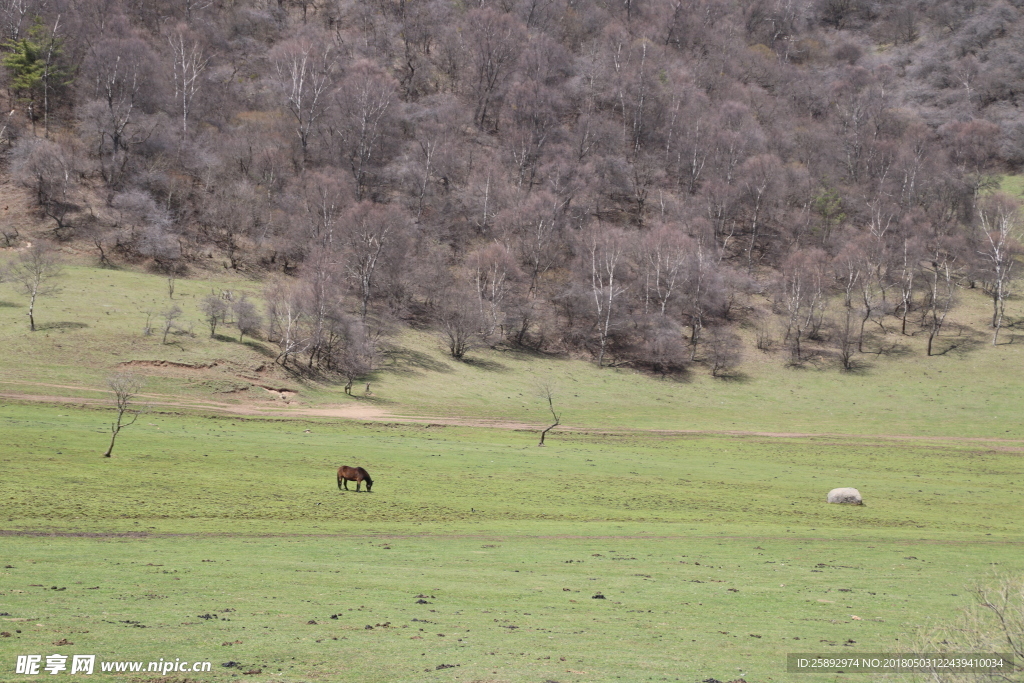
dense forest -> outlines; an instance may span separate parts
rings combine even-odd
[[[1017,203],[996,190],[995,179],[1024,165],[1024,21],[1021,0],[290,0],[0,0],[7,116],[0,117],[5,171],[46,221],[48,239],[88,250],[104,265],[135,264],[175,276],[222,265],[265,283],[265,309],[243,300],[203,303],[213,326],[231,315],[245,334],[261,336],[280,347],[280,363],[357,376],[372,368],[381,344],[403,324],[436,330],[457,359],[479,342],[576,355],[668,374],[700,362],[719,375],[737,365],[745,339],[799,363],[811,348],[853,368],[871,330],[928,336],[928,354],[962,288],[980,288],[992,299],[991,343],[998,342],[1016,261]],[[5,224],[0,238],[15,247],[30,237]]]

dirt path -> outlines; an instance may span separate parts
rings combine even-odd
[[[265,405],[221,402],[210,400],[188,400],[180,397],[156,394],[140,394],[138,398],[149,405],[171,408],[217,411],[236,415],[266,417],[323,417],[358,421],[476,427],[521,430],[540,430],[548,425],[543,425],[487,418],[404,415],[391,413],[380,407],[362,404],[310,407],[292,402],[273,403]],[[653,433],[668,435],[722,435],[742,437],[787,438],[881,439],[901,441],[978,443],[1010,452],[1024,452],[1024,440],[989,437],[971,437],[883,434],[858,435],[835,433],[777,432],[738,430],[607,428],[582,427],[564,424],[559,426],[559,431],[593,434]],[[72,397],[47,394],[25,394],[10,392],[0,392],[0,399],[62,404],[70,403],[95,406],[110,405],[109,392],[103,390],[52,384],[35,384],[34,386],[98,393],[98,397]],[[1,381],[0,384],[16,384]]]

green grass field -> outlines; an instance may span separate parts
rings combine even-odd
[[[794,370],[773,356],[749,355],[740,378],[721,382],[696,371],[683,380],[662,380],[624,369],[598,369],[583,361],[479,349],[468,363],[454,363],[427,334],[405,334],[372,382],[371,396],[346,397],[338,387],[295,379],[266,366],[268,345],[208,337],[196,304],[211,289],[259,290],[252,282],[178,280],[175,293],[196,335],[141,336],[145,308],[169,302],[163,278],[81,267],[71,270],[63,294],[39,303],[40,332],[28,333],[22,298],[0,287],[0,394],[0,627],[0,681],[34,680],[14,673],[18,655],[96,654],[98,662],[210,661],[209,673],[67,674],[53,680],[216,681],[659,681],[834,681],[834,675],[785,674],[786,652],[858,653],[894,651],[914,642],[919,629],[954,619],[975,583],[1024,572],[1020,348],[1018,342],[994,347],[949,338],[950,353],[925,359],[917,337],[899,339],[903,352],[869,357],[859,373],[841,373],[824,360]],[[120,435],[113,459],[103,459],[112,414],[103,390],[105,376],[128,360],[147,377],[148,412]],[[431,424],[430,418],[543,424],[548,416],[536,388],[549,382],[564,423],[538,449],[536,429]],[[375,476],[374,493],[338,492],[333,474],[340,464],[363,465]],[[335,406],[379,411],[375,421],[315,417],[301,412]],[[857,486],[865,496],[864,507],[827,505],[824,494],[836,486]],[[984,301],[965,293],[964,322],[985,318]],[[263,385],[297,391],[288,406]],[[403,416],[428,416],[420,425],[402,422]]]

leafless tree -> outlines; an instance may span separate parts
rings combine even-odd
[[[395,242],[406,226],[406,217],[392,207],[382,206],[365,202],[361,202],[351,208],[344,218],[344,241],[345,267],[359,297],[361,319],[366,319],[376,282],[375,277],[379,265],[385,256],[387,251]]]
[[[826,276],[825,270],[826,256],[822,250],[814,248],[795,252],[783,263],[776,286],[775,302],[786,319],[786,331],[784,341],[789,343],[793,362],[800,362],[802,358],[801,341],[808,329],[820,321],[826,302],[825,296]]]
[[[503,244],[495,242],[478,248],[468,255],[466,261],[467,269],[476,289],[479,298],[481,315],[485,322],[484,336],[491,336],[502,324],[504,304],[511,295],[515,281],[519,274],[519,270],[508,248]]]
[[[210,58],[204,54],[204,50],[197,40],[191,37],[187,28],[179,25],[168,37],[172,55],[175,100],[181,117],[181,134],[183,141],[188,135],[188,121],[193,109],[193,101],[203,85],[201,78],[209,63]]]
[[[308,171],[298,180],[301,184],[298,193],[301,204],[299,208],[303,213],[306,225],[305,236],[308,241],[330,251],[338,247],[335,242],[340,220],[346,207],[352,203],[352,191],[346,182],[335,174],[319,171]]]
[[[707,350],[707,360],[712,372],[713,377],[723,377],[738,366],[742,359],[742,342],[739,336],[727,328],[716,326],[711,328],[706,344]]]
[[[635,365],[647,368],[664,378],[671,374],[684,371],[691,359],[685,333],[680,323],[672,317],[658,312],[633,317],[631,321],[634,340],[627,350],[631,360]]]
[[[560,238],[560,202],[556,195],[543,190],[531,192],[526,198],[518,197],[516,202],[497,217],[503,234],[503,241],[511,245],[524,269],[529,280],[528,289],[531,295],[536,295],[542,276],[558,265],[565,255],[565,245]]]
[[[271,284],[266,291],[264,297],[266,304],[268,329],[267,338],[279,347],[280,352],[275,361],[285,367],[290,358],[308,349],[310,342],[310,336],[305,324],[307,317],[304,302],[305,293],[301,283],[289,282]]]
[[[207,323],[210,328],[210,337],[214,338],[217,325],[224,322],[227,315],[230,309],[229,304],[224,298],[216,294],[209,294],[201,302],[200,307],[206,318]]]
[[[109,32],[107,36],[91,45],[82,67],[86,94],[91,100],[82,108],[85,128],[95,137],[94,148],[99,158],[101,174],[109,187],[119,186],[127,172],[132,150],[148,138],[153,130],[153,125],[144,125],[145,115],[152,107],[155,93],[156,56],[145,39],[128,26],[120,25]]]
[[[1020,225],[1018,205],[1016,201],[1005,195],[998,195],[987,198],[979,208],[979,228],[982,233],[978,253],[986,274],[985,279],[993,304],[992,326],[993,330],[992,344],[996,345],[1003,322],[1006,302],[1011,293],[1016,257],[1020,250],[1016,237]]]
[[[849,312],[858,307],[860,314],[859,332],[857,338],[857,351],[863,354],[863,347],[866,323],[873,320],[881,324],[880,317],[893,309],[886,300],[886,292],[892,285],[888,275],[890,264],[885,242],[867,234],[849,240],[832,263],[844,292],[844,306]]]
[[[36,202],[44,215],[54,221],[53,235],[57,239],[67,239],[70,235],[69,215],[78,208],[76,201],[80,164],[73,147],[51,140],[31,138],[21,143],[16,150],[12,167],[15,177],[25,186],[33,191]]]
[[[448,287],[442,300],[438,302],[436,316],[442,338],[452,358],[462,360],[467,352],[480,342],[484,321],[481,315],[477,298],[467,287]]]
[[[692,239],[680,230],[678,226],[660,224],[653,227],[640,241],[638,258],[644,283],[644,308],[645,312],[655,307],[664,315],[670,302],[674,303],[673,298],[683,280],[685,267],[688,257],[696,247]]]
[[[468,11],[462,29],[465,35],[465,44],[469,54],[469,72],[467,80],[471,93],[475,101],[474,119],[479,127],[491,126],[496,127],[505,87],[516,67],[525,42],[526,34],[525,28],[514,16],[500,12],[490,7]]]
[[[167,338],[170,332],[178,327],[177,320],[183,315],[183,309],[176,304],[160,313],[163,320],[162,331],[162,344],[166,344]]]
[[[239,331],[239,341],[240,343],[245,335],[252,337],[257,333],[262,325],[262,319],[255,305],[243,293],[242,297],[233,303],[232,308],[235,318],[235,323]]]
[[[957,273],[955,267],[956,257],[939,245],[934,249],[931,260],[925,261],[922,265],[925,275],[928,280],[928,293],[925,303],[923,321],[928,330],[927,356],[933,355],[933,343],[943,327],[947,316],[954,303]]]
[[[171,224],[171,218],[164,206],[159,205],[149,193],[139,189],[131,189],[114,195],[110,202],[112,208],[116,210],[114,227],[110,232],[98,231],[94,233],[92,241],[99,251],[102,263],[109,263],[107,251],[112,249],[130,256],[141,256],[146,249],[146,244],[155,230],[164,234]]]
[[[844,306],[831,326],[830,333],[830,341],[836,349],[843,369],[849,371],[856,368],[854,357],[859,340],[857,332],[856,314],[851,306]]]
[[[0,225],[0,236],[2,236],[4,240],[4,246],[8,248],[15,246],[16,242],[21,235],[18,226],[14,225],[7,224],[3,225]]]
[[[680,296],[682,313],[688,319],[690,330],[690,361],[695,359],[698,345],[701,339],[701,332],[710,317],[723,315],[727,309],[728,293],[731,288],[725,281],[723,274],[729,272],[720,265],[720,255],[709,234],[700,235],[691,242],[692,250],[687,254],[683,267]]]
[[[35,306],[38,297],[57,293],[61,288],[52,281],[62,274],[63,269],[59,258],[53,246],[44,241],[36,241],[27,249],[21,252],[8,267],[8,278],[17,283],[29,299],[29,306],[27,314],[29,318],[31,331],[35,331]]]
[[[1024,578],[1017,576],[993,577],[992,583],[980,584],[968,589],[973,599],[960,615],[919,634],[913,647],[921,651],[941,653],[974,652],[1006,653],[1013,658],[1013,662],[1005,661],[996,673],[955,673],[936,668],[926,674],[930,680],[940,683],[966,683],[976,681],[1018,681],[1024,672],[1024,602]]]
[[[337,54],[330,36],[311,31],[305,35],[277,44],[270,55],[287,108],[295,121],[295,131],[301,146],[301,166],[304,167],[307,161],[311,138],[322,117],[331,105],[330,93],[337,83]]]
[[[541,432],[538,446],[545,446],[545,437],[548,432],[554,428],[560,425],[560,414],[555,410],[553,402],[555,391],[551,384],[545,382],[540,385],[539,389],[541,396],[547,403],[553,419],[553,423]]]
[[[586,270],[590,280],[590,287],[599,339],[598,366],[602,366],[606,352],[614,309],[621,295],[627,291],[622,273],[628,244],[626,235],[617,230],[594,227],[584,238],[581,248]]]
[[[117,416],[115,421],[111,423],[111,441],[103,457],[111,458],[117,436],[122,429],[134,424],[144,409],[133,409],[132,404],[144,385],[144,380],[129,372],[120,372],[108,378],[108,386],[112,392],[117,411]],[[130,419],[126,419],[126,414],[131,414]]]
[[[331,134],[336,143],[340,160],[349,168],[355,183],[357,201],[371,197],[371,173],[384,163],[387,149],[394,146],[400,132],[394,128],[396,103],[397,81],[373,63],[363,60],[351,66],[339,86],[334,98]]]
[[[346,379],[345,392],[351,396],[354,382],[364,377],[376,368],[379,356],[377,346],[364,321],[354,316],[341,314],[332,321],[331,326],[332,339],[330,345],[330,369],[340,374]]]
[[[753,255],[759,238],[770,218],[775,201],[782,190],[780,178],[782,165],[779,159],[773,155],[756,155],[745,161],[741,167],[743,205],[747,212],[750,238],[746,251],[747,273],[753,270]]]

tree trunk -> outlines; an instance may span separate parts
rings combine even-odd
[[[33,290],[30,299],[30,303],[29,307],[28,314],[30,321],[30,331],[34,331],[36,330],[34,322],[34,305],[36,297],[36,290]]]

